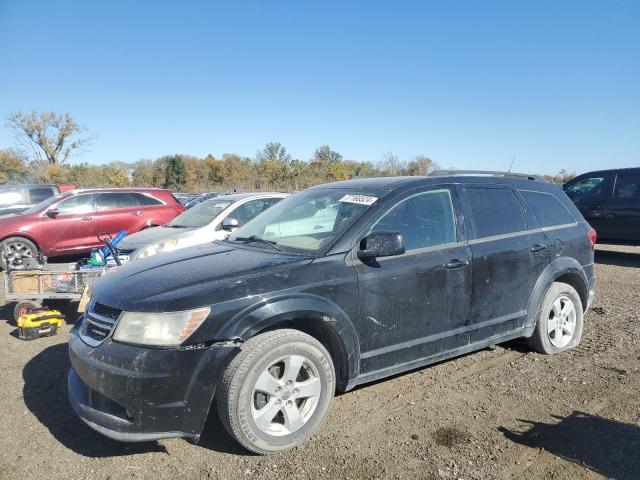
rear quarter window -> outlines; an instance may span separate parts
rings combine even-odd
[[[155,198],[150,195],[147,195],[139,193],[132,193],[133,197],[136,202],[138,206],[153,206],[162,205],[163,203],[159,200]]]
[[[541,227],[549,227],[574,223],[576,221],[564,205],[554,195],[542,192],[526,191],[520,191]]]
[[[523,206],[513,190],[509,188],[464,188],[464,194],[468,207],[470,218],[466,219],[467,230],[471,239],[477,239],[523,231],[527,229],[527,225],[525,213]]]

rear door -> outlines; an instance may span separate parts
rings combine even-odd
[[[567,183],[564,187],[564,191],[575,204],[589,224],[596,230],[599,238],[610,238],[610,222],[608,222],[603,209],[604,205],[611,199],[615,177],[614,173],[606,172],[597,172],[593,174],[586,174],[575,179]]]
[[[97,195],[97,206],[95,215],[97,222],[98,233],[108,233],[114,236],[121,230],[126,230],[128,234],[139,231],[145,224],[144,209],[139,206],[136,198],[129,192],[105,192]]]
[[[606,223],[607,237],[612,240],[625,241],[640,241],[640,172],[619,172],[615,181],[613,196],[603,204],[603,209],[602,214]]]
[[[483,185],[463,186],[462,197],[465,207],[465,225],[473,260],[472,291],[472,303],[470,319],[470,340],[474,342],[511,332],[524,326],[528,301],[536,281],[549,260],[549,247],[547,238],[539,228],[529,229],[534,220],[528,220],[524,205],[514,189],[508,185]]]
[[[97,237],[97,225],[94,215],[94,195],[90,193],[76,195],[66,199],[51,208],[57,208],[59,212],[56,216],[48,216],[44,214],[42,218],[42,237],[43,248],[48,251],[66,252],[85,251],[99,244]]]

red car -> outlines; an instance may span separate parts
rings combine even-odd
[[[185,209],[168,190],[148,188],[130,188],[126,189],[98,189],[69,191],[47,199],[20,214],[0,216],[0,268],[20,268],[23,258],[34,257],[40,252],[47,256],[54,256],[88,252],[92,249],[101,245],[97,237],[98,233],[107,232],[113,236],[122,229],[132,234],[148,227],[161,225],[170,221]]]

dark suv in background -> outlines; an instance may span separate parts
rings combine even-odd
[[[620,169],[596,171],[583,174],[566,183],[563,188],[565,192],[577,206],[585,218],[597,232],[599,240],[635,244],[640,244],[640,168]]]
[[[554,355],[580,343],[584,315],[594,296],[593,268],[595,233],[559,186],[533,180],[498,177],[441,176],[358,179],[314,187],[286,198],[237,230],[228,239],[138,260],[113,270],[93,286],[87,312],[71,331],[68,345],[72,367],[67,378],[70,401],[79,417],[92,428],[116,440],[135,441],[182,436],[198,440],[211,406],[217,409],[225,429],[249,450],[263,454],[291,448],[312,435],[324,421],[336,388],[340,391],[522,336],[539,352]]]

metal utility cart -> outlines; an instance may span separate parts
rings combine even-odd
[[[42,307],[43,302],[50,300],[64,300],[80,302],[87,287],[91,286],[94,281],[103,275],[106,269],[97,269],[93,270],[54,271],[46,270],[16,270],[3,272],[4,278],[4,289],[5,301],[15,301],[14,316],[16,320],[21,316],[29,313],[34,310]],[[82,303],[79,308],[82,309]]]

